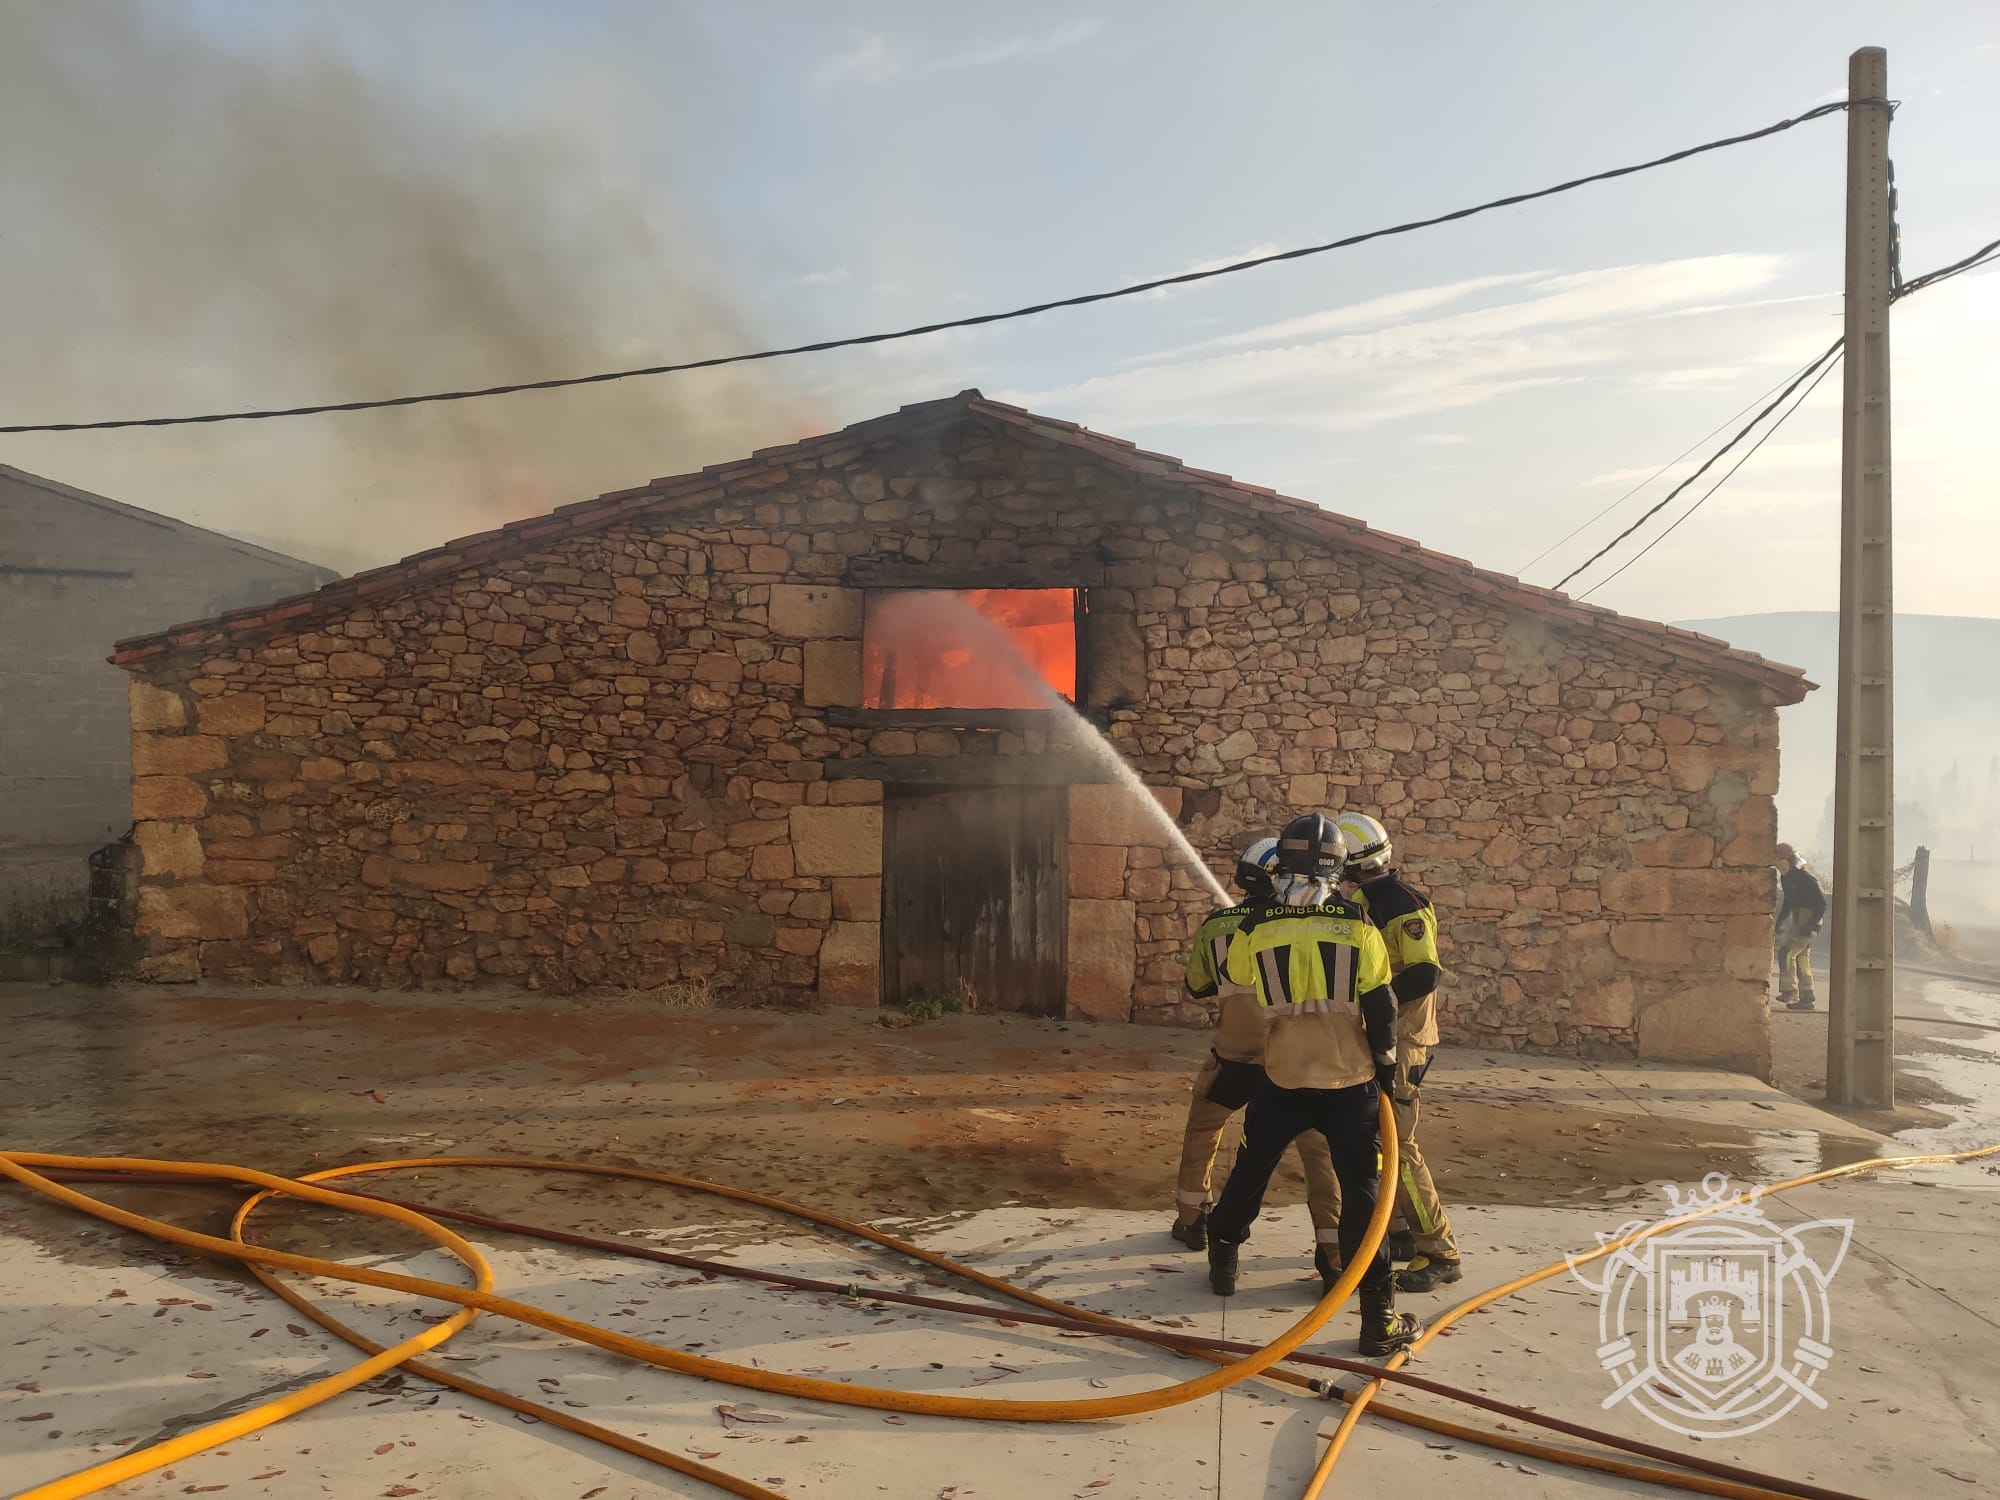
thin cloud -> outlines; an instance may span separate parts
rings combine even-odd
[[[1419,289],[1269,325],[1062,388],[1008,395],[1033,409],[1053,411],[1117,432],[1171,425],[1253,425],[1341,431],[1483,405],[1512,394],[1657,365],[1671,358],[1667,331],[1649,316],[1674,305],[1746,294],[1768,283],[1783,264],[1779,257],[1738,253],[1552,275],[1541,273]],[[1477,291],[1502,286],[1526,292],[1496,305],[1373,326],[1403,309],[1448,307]]]
[[[1030,60],[1077,47],[1093,40],[1105,30],[1105,23],[1097,18],[1067,22],[1043,33],[1023,32],[927,57],[899,46],[884,34],[867,36],[846,52],[832,59],[815,75],[822,86],[850,83],[877,85],[899,76],[918,76],[980,68]]]
[[[989,66],[1030,59],[1069,49],[1091,41],[1103,32],[1105,23],[1097,18],[1066,23],[1042,35],[1022,34],[939,58],[919,69],[925,72],[937,72]]]
[[[1691,367],[1644,373],[1635,377],[1635,382],[1643,387],[1670,391],[1687,390],[1701,390],[1733,385],[1745,372],[1741,365]]]
[[[882,83],[902,70],[893,48],[887,38],[878,35],[865,38],[849,51],[832,59],[817,72],[815,80],[823,86],[853,81],[868,84]]]
[[[1272,242],[1259,242],[1226,255],[1202,259],[1187,263],[1166,275],[1181,275],[1214,270],[1243,261],[1271,255],[1284,248]],[[1134,300],[1163,300],[1191,289],[1191,285],[1176,287],[1161,287],[1141,294]],[[1128,278],[1128,285],[1159,278],[1161,272]]]
[[[1133,363],[1179,357],[1209,351],[1304,340],[1320,335],[1396,323],[1480,293],[1527,283],[1549,274],[1540,271],[1476,278],[1388,294],[1257,327],[1127,361]]]
[[[844,266],[813,271],[795,278],[794,285],[813,286],[837,284],[849,280],[850,273]]]
[[[1716,303],[1704,303],[1682,308],[1669,309],[1652,315],[1660,319],[1680,319],[1721,314],[1737,314],[1751,310],[1839,299],[1843,294],[1837,290],[1777,297],[1753,299]]]
[[[1756,470],[1766,475],[1778,472],[1817,471],[1837,473],[1840,454],[1839,438],[1834,437],[1800,442],[1773,441],[1761,448],[1753,462]],[[1582,480],[1582,488],[1628,487],[1654,476],[1659,465],[1615,469]],[[1662,491],[1685,475],[1670,472],[1660,477]],[[1681,467],[1687,470],[1694,468],[1705,454],[1689,455]],[[1742,490],[1739,484],[1731,484],[1732,495]]]

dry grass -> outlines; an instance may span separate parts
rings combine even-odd
[[[641,998],[670,1013],[687,1014],[700,1014],[715,1010],[717,1001],[713,983],[707,975],[696,975],[668,982],[642,994]]]

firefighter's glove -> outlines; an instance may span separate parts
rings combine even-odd
[[[1396,1060],[1392,1055],[1385,1060],[1379,1053],[1375,1059],[1374,1079],[1379,1088],[1385,1091],[1392,1091],[1395,1085],[1397,1069]]]

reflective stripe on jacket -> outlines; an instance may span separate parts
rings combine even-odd
[[[1383,938],[1358,905],[1337,899],[1310,907],[1271,906],[1255,910],[1240,924],[1228,948],[1227,975],[1235,983],[1253,987],[1269,1021],[1263,1060],[1272,1081],[1282,1088],[1342,1088],[1371,1080],[1375,1065],[1361,1016],[1360,999],[1390,985],[1389,958]]]

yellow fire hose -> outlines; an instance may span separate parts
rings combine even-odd
[[[741,1495],[762,1497],[771,1493],[751,1482],[732,1478],[553,1407],[500,1392],[444,1368],[410,1361],[403,1369],[719,1485]],[[1688,1455],[1676,1469],[1661,1469],[1624,1460],[1619,1475],[1738,1500],[1857,1500],[1847,1492],[1759,1475]],[[1089,1310],[1068,1306],[863,1227],[853,1226],[854,1232],[979,1283],[1076,1329],[1098,1328],[1106,1335],[1156,1343],[1160,1334]],[[1376,1402],[1370,1410],[1384,1418],[1549,1462],[1598,1471],[1611,1470],[1614,1459],[1470,1427],[1386,1402]],[[588,1164],[504,1158],[487,1161],[448,1157],[442,1166],[480,1165],[580,1172],[663,1181],[727,1197],[747,1196],[740,1191],[657,1173]],[[293,1307],[369,1353],[382,1347],[347,1327],[261,1266],[248,1268]],[[1568,1435],[1675,1462],[1670,1452],[1653,1452],[1650,1445],[1632,1445],[1572,1422],[1547,1424]],[[1257,1377],[1304,1393],[1329,1394],[1329,1383],[1276,1366]],[[162,1174],[65,1171],[64,1179],[161,1182],[198,1180]],[[479,1216],[470,1217],[505,1232],[572,1244],[569,1234]],[[1182,1352],[1223,1364],[1249,1347],[1222,1351],[1182,1346]],[[320,1173],[316,1177],[396,1170],[399,1163],[371,1163]],[[844,1221],[766,1199],[789,1213],[838,1227]],[[630,1244],[603,1242],[585,1246],[614,1254],[637,1254]],[[400,1202],[401,1207],[445,1218],[460,1215],[423,1204]],[[1448,1387],[1426,1385],[1442,1395],[1465,1398]],[[227,1179],[198,1179],[204,1186],[227,1185]]]
[[[1463,1317],[1509,1295],[1561,1274],[1576,1264],[1587,1263],[1685,1223],[1748,1200],[1749,1194],[1737,1194],[1730,1199],[1661,1221],[1478,1294],[1450,1308],[1429,1323],[1424,1333],[1406,1351],[1398,1351],[1386,1364],[1396,1369]],[[1897,1168],[1961,1163],[2000,1154],[2000,1143],[1959,1153],[1937,1153],[1900,1158],[1878,1158],[1822,1170],[1762,1188],[1763,1196],[1886,1167]],[[1378,1377],[1357,1392],[1343,1393],[1350,1406],[1319,1462],[1300,1500],[1317,1500],[1361,1415],[1385,1384]]]
[[[1242,1359],[1212,1355],[1223,1367],[1204,1377],[1133,1395],[1070,1401],[1027,1401],[939,1396],[850,1385],[752,1369],[655,1345],[492,1294],[490,1270],[475,1248],[420,1213],[311,1185],[332,1178],[410,1168],[475,1166],[559,1170],[666,1183],[777,1210],[891,1248],[1021,1302],[1097,1322],[1115,1336],[1119,1320],[1035,1294],[878,1231],[760,1194],[665,1173],[587,1163],[511,1158],[426,1158],[334,1168],[297,1181],[219,1164],[0,1152],[0,1173],[83,1212],[159,1239],[243,1262],[280,1296],[374,1357],[290,1395],[195,1432],[25,1492],[18,1500],[69,1500],[237,1437],[338,1394],[397,1365],[582,1433],[754,1500],[779,1500],[773,1491],[546,1407],[412,1361],[465,1326],[478,1311],[491,1311],[658,1366],[767,1392],[880,1409],[991,1420],[1078,1421],[1152,1411],[1197,1399],[1262,1373],[1301,1387],[1316,1383],[1274,1366],[1312,1337],[1353,1290],[1386,1228],[1391,1194],[1380,1195],[1361,1254],[1317,1305],[1285,1335]],[[273,1194],[297,1197],[404,1222],[462,1259],[475,1274],[472,1289],[266,1249],[241,1238],[250,1211]],[[49,1181],[34,1169],[140,1172],[247,1183],[261,1190],[239,1208],[228,1241],[134,1214]],[[281,1283],[267,1267],[374,1285],[459,1304],[461,1310],[445,1322],[388,1350],[348,1328]],[[1617,1475],[1745,1500],[1777,1500],[1772,1490],[1514,1438],[1381,1403],[1377,1413],[1471,1441]],[[1879,1167],[1961,1161],[2000,1152],[1997,1146],[1966,1153],[1858,1163],[1776,1185],[1772,1192]],[[1418,1347],[1463,1315],[1567,1268],[1562,1262],[1456,1306],[1435,1323]],[[1316,1473],[1308,1497],[1317,1495],[1363,1407],[1381,1386],[1378,1380],[1360,1394],[1340,1393],[1354,1403]],[[1384,1103],[1384,1174],[1392,1182],[1397,1160],[1393,1121]],[[1588,1260],[1698,1215],[1669,1220],[1577,1259]]]
[[[1149,1391],[1090,1399],[1032,1400],[962,1397],[870,1387],[752,1368],[655,1344],[492,1293],[489,1268],[476,1249],[452,1232],[411,1210],[230,1164],[83,1157],[31,1152],[0,1152],[0,1174],[81,1212],[153,1238],[247,1264],[375,1286],[461,1305],[453,1318],[334,1376],[215,1424],[21,1493],[15,1500],[73,1500],[265,1426],[345,1391],[443,1342],[485,1310],[674,1372],[776,1395],[891,1411],[982,1420],[1068,1422],[1141,1414],[1197,1400],[1268,1370],[1311,1338],[1353,1292],[1386,1232],[1394,1195],[1380,1194],[1359,1255],[1300,1321],[1273,1342],[1204,1376]],[[391,1219],[417,1229],[464,1261],[475,1273],[471,1288],[265,1248],[241,1239],[243,1219],[255,1201],[279,1194]],[[241,1182],[264,1190],[240,1210],[228,1240],[126,1211],[51,1180],[34,1169],[135,1171]],[[421,1158],[367,1165],[379,1170],[466,1165],[561,1168],[704,1188],[740,1201],[798,1212],[775,1198],[668,1174],[530,1159]],[[1385,1171],[1394,1173],[1398,1159],[1393,1116],[1386,1095],[1380,1105]],[[803,1217],[889,1245],[891,1237],[808,1210]],[[926,1262],[959,1271],[996,1290],[1006,1284],[911,1245]],[[736,1493],[783,1500],[774,1493],[732,1481],[724,1486]],[[342,1176],[358,1169],[336,1169],[313,1176]],[[716,1470],[699,1477],[730,1479]]]

